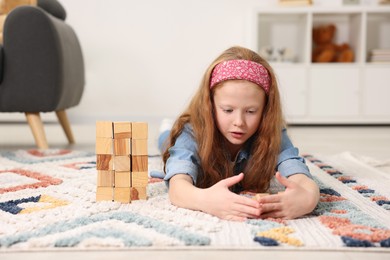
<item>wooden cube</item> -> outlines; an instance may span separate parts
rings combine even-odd
[[[114,170],[117,171],[131,171],[131,160],[130,155],[126,155],[128,156],[114,156]]]
[[[146,187],[132,187],[131,190],[131,199],[134,200],[146,200],[147,198],[147,192]]]
[[[115,187],[131,187],[132,183],[131,180],[132,180],[131,176],[131,172],[129,171],[115,171]]]
[[[138,190],[133,187],[132,188],[131,186],[130,191],[131,200],[139,200]]]
[[[130,155],[131,153],[131,139],[125,138],[127,139],[114,139],[114,154],[117,155]]]
[[[131,142],[131,154],[134,155],[148,155],[148,140],[146,139],[132,139]]]
[[[132,125],[132,139],[147,139],[148,137],[148,124],[144,122],[133,122]]]
[[[132,158],[131,163],[132,163],[132,167],[131,168],[133,172],[141,172],[148,171],[148,156],[146,155],[132,155],[131,158]]]
[[[133,200],[143,199],[147,199],[147,192],[146,187],[148,183],[148,124],[144,122],[124,122],[96,121],[96,169],[98,170],[97,181],[97,192],[96,196],[97,200],[112,200],[124,203],[129,203]]]
[[[252,197],[254,200],[258,200],[262,197],[270,195],[269,193],[257,193],[256,195]]]
[[[96,140],[96,151],[95,149],[96,154],[113,154],[113,140],[112,138],[102,137],[97,137]]]
[[[126,187],[115,187],[114,190],[114,201],[116,201],[124,203],[130,203],[131,201],[131,197],[130,193],[131,189],[130,187],[124,188]]]
[[[112,171],[98,170],[97,175],[97,186],[100,187],[113,187],[115,182],[115,180],[114,171]]]
[[[99,170],[104,170],[108,171],[109,170],[113,170],[113,156],[108,154],[97,154],[96,165],[96,169]]]
[[[133,187],[146,187],[148,183],[148,172],[146,171],[144,172],[132,172],[131,178],[131,182]]]
[[[130,122],[114,122],[114,138],[117,139],[131,139],[132,137],[132,123]]]
[[[113,201],[114,197],[114,188],[112,187],[97,187],[96,196],[96,200],[99,201]]]
[[[96,124],[96,137],[113,138],[113,123],[110,121],[97,121]]]

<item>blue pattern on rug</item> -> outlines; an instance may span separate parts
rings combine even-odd
[[[390,229],[381,220],[357,206],[354,201],[344,198],[345,190],[355,189],[358,197],[375,202],[371,206],[390,215],[390,211],[386,211],[390,201],[380,194],[380,190],[364,185],[359,178],[349,176],[313,156],[305,157],[311,161],[310,167],[320,176],[328,175],[338,180],[342,185],[336,188],[324,183],[314,175],[314,179],[320,187],[321,199],[313,213],[298,220],[264,219],[249,219],[244,224],[220,220],[205,213],[178,208],[169,203],[165,184],[149,184],[148,192],[150,199],[129,204],[122,204],[115,202],[96,202],[96,163],[94,154],[83,152],[63,150],[50,150],[43,152],[37,151],[18,151],[0,154],[0,189],[4,190],[0,198],[0,247],[4,252],[8,249],[65,248],[118,248],[164,246],[224,246],[228,248],[239,245],[245,247],[288,247],[299,246],[305,248],[310,238],[305,235],[320,226],[313,234],[326,236],[323,241],[332,241],[338,249],[349,247],[370,247],[386,249],[390,247]],[[22,187],[21,183],[24,175],[11,173],[21,169],[57,180],[56,185],[41,185],[29,184]],[[149,158],[149,163],[162,166],[158,158]],[[328,244],[317,244],[316,248],[326,247]],[[10,183],[6,182],[12,178],[16,178]],[[244,236],[241,241],[237,234]],[[221,233],[225,240],[221,243]]]
[[[24,242],[32,238],[45,236],[51,234],[60,233],[91,224],[108,220],[118,220],[127,223],[135,223],[144,227],[153,229],[158,232],[178,239],[182,241],[187,245],[210,245],[210,238],[190,232],[176,226],[167,224],[157,220],[142,215],[129,212],[114,212],[112,213],[108,213],[100,214],[88,217],[83,217],[68,221],[56,223],[45,227],[41,229],[1,238],[0,239],[0,246],[8,247],[14,244]],[[69,245],[65,243],[59,243],[59,245],[63,244],[67,246]],[[129,237],[126,237],[125,241],[129,241]]]
[[[26,198],[14,200],[12,200],[4,202],[0,202],[0,210],[2,210],[6,212],[8,212],[15,215],[16,214],[17,214],[24,209],[23,208],[18,206],[19,204],[31,202],[35,202],[35,203],[39,201],[41,196],[37,196]]]
[[[390,199],[386,198],[376,191],[358,183],[353,177],[347,175],[331,166],[316,158],[312,155],[305,155],[304,158],[315,164],[318,167],[325,170],[331,176],[355,190],[366,197],[370,198],[374,201],[380,206],[390,211]],[[375,200],[375,198],[385,198],[381,199]]]
[[[78,234],[77,236],[74,236],[57,240],[54,244],[55,247],[75,247],[81,242],[85,240],[93,237],[102,238],[113,238],[121,240],[123,244],[127,247],[140,246],[152,246],[152,241],[144,237],[139,236],[139,235],[126,232],[119,230],[115,230],[104,228],[100,228],[102,229],[98,229]]]
[[[366,240],[362,240],[354,239],[350,237],[344,236],[341,237],[341,238],[343,242],[344,242],[346,246],[351,247],[374,247],[374,245],[370,242]]]
[[[254,241],[258,242],[259,243],[264,246],[279,246],[279,243],[275,240],[271,238],[264,237],[258,236],[257,235],[254,239]]]

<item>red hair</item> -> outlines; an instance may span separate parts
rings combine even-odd
[[[163,154],[164,168],[170,155],[168,149],[175,144],[176,139],[181,133],[185,124],[190,123],[193,129],[195,139],[197,143],[201,169],[199,169],[198,178],[196,182],[196,186],[202,188],[206,188],[211,186],[223,179],[233,176],[233,169],[230,163],[230,158],[224,146],[224,138],[217,128],[213,113],[213,94],[216,88],[215,87],[210,90],[210,80],[213,69],[218,64],[226,60],[241,59],[253,61],[262,65],[268,70],[271,81],[269,92],[267,96],[263,113],[262,118],[257,131],[251,139],[252,143],[250,157],[244,169],[245,176],[241,184],[244,190],[249,190],[257,192],[263,192],[267,190],[271,179],[274,175],[278,156],[280,152],[282,130],[284,123],[281,109],[280,98],[276,78],[272,69],[268,63],[256,53],[248,49],[241,47],[232,47],[223,52],[207,69],[204,75],[200,85],[185,111],[181,114],[174,124],[168,140],[167,148]]]

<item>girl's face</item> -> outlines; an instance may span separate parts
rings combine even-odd
[[[245,142],[257,131],[261,120],[266,99],[266,95],[263,89],[256,84],[245,80],[229,80],[224,82],[214,90],[214,106],[215,116],[218,128],[227,141],[228,147],[232,156],[235,156],[242,147]]]

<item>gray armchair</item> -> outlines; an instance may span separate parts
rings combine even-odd
[[[9,13],[5,21],[3,33],[3,46],[0,45],[0,112],[16,112],[25,113],[28,122],[32,131],[37,147],[43,149],[49,148],[40,115],[41,112],[55,112],[70,144],[75,142],[66,113],[66,109],[78,105],[81,99],[85,83],[84,72],[84,64],[81,47],[74,31],[65,21],[66,12],[59,2],[55,0],[38,0],[37,6],[21,6],[14,9]]]

